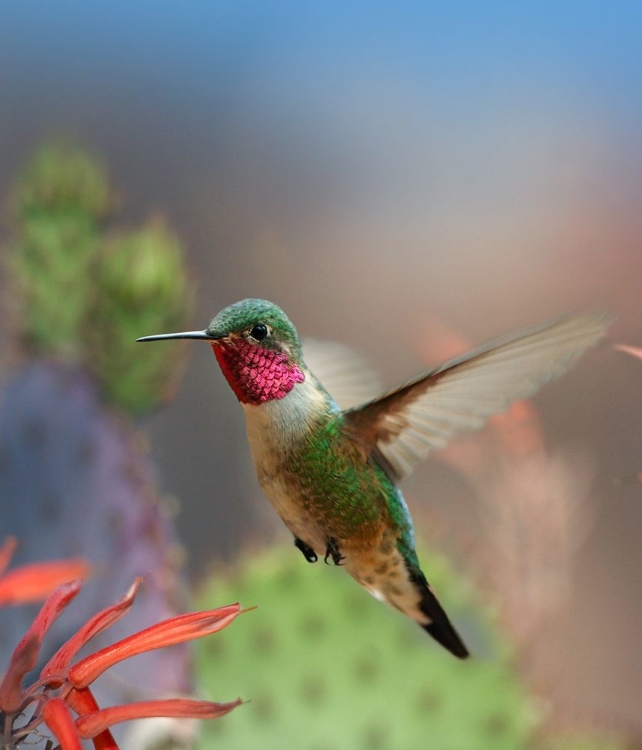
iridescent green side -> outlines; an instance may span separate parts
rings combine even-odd
[[[297,483],[304,510],[312,516],[322,528],[327,527],[329,535],[342,539],[350,539],[355,546],[364,545],[379,535],[382,526],[392,526],[398,528],[406,546],[412,548],[412,535],[410,518],[399,491],[380,467],[370,458],[366,458],[361,449],[343,434],[343,416],[335,413],[311,432],[303,447],[290,454],[287,469]]]

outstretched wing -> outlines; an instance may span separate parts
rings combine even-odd
[[[324,341],[306,338],[303,342],[303,352],[306,365],[342,409],[347,409],[374,398],[380,393],[383,386],[368,360],[359,352],[346,345],[330,341]]]
[[[432,450],[442,448],[456,435],[465,431],[478,429],[491,414],[503,412],[513,400],[530,397],[545,383],[561,374],[587,349],[602,337],[611,321],[608,312],[589,315],[563,318],[494,342],[450,361],[436,369],[376,399],[344,413],[346,431],[367,450],[374,453],[394,478],[401,479]]]

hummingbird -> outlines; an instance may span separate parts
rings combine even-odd
[[[430,452],[443,447],[457,434],[480,428],[488,416],[505,410],[513,400],[531,397],[541,385],[564,372],[583,352],[603,336],[610,320],[607,313],[562,318],[496,341],[454,359],[354,408],[342,409],[305,362],[302,346],[295,326],[278,306],[266,300],[245,299],[221,310],[204,330],[141,337],[138,341],[194,339],[209,343],[224,375],[245,412],[248,439],[260,487],[295,538],[293,542],[310,564],[321,558],[341,566],[368,592],[412,619],[455,656],[464,659],[470,654],[422,571],[417,557],[412,519],[398,483]]]

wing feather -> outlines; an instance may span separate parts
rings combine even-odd
[[[443,448],[456,434],[480,428],[490,415],[504,411],[512,401],[530,397],[544,384],[566,371],[584,352],[604,335],[612,319],[608,312],[562,318],[541,326],[492,342],[488,345],[456,358],[408,383],[373,400],[345,412],[345,429],[370,452],[376,454],[395,479],[401,479],[432,450]]]
[[[382,386],[376,373],[365,357],[350,347],[339,343],[312,339],[306,339],[303,343],[304,358],[308,368],[342,409],[346,409],[358,405],[375,397],[380,393]]]

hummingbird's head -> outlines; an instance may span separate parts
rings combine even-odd
[[[213,340],[223,342],[228,339],[242,339],[260,347],[275,350],[283,350],[293,359],[301,358],[301,346],[296,329],[284,312],[276,304],[260,299],[246,299],[226,307],[216,315],[205,330],[205,334]]]
[[[208,341],[227,380],[241,402],[256,405],[286,396],[296,384],[305,380],[300,342],[296,329],[282,310],[276,305],[265,300],[255,299],[246,299],[229,306],[218,313],[204,331],[197,331],[144,337],[138,341],[146,341],[173,338],[190,338]]]

